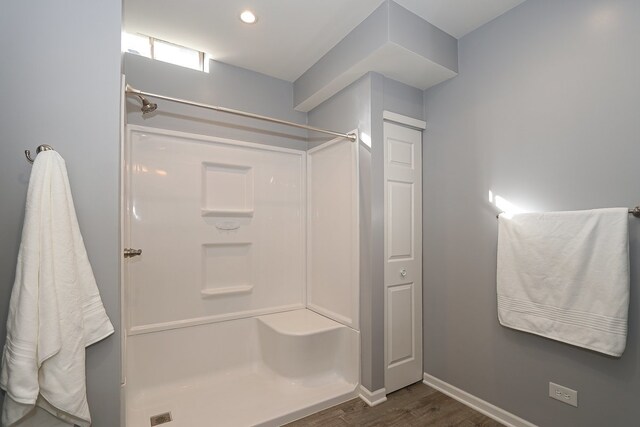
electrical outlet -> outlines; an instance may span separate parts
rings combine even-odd
[[[578,408],[578,402],[577,398],[578,396],[578,392],[569,388],[556,384],[552,382],[549,382],[549,397]]]

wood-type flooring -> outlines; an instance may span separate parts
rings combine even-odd
[[[436,390],[420,382],[409,386],[388,395],[387,401],[374,407],[370,407],[360,399],[357,398],[309,416],[286,425],[288,427],[341,427],[348,426],[371,427],[394,426],[473,427],[503,427],[501,424],[472,409]]]

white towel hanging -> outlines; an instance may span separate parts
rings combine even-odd
[[[63,421],[85,427],[91,424],[86,394],[85,371],[85,348],[113,333],[114,329],[105,312],[87,255],[77,221],[64,161],[56,151],[44,151],[37,156],[31,173],[21,242],[7,325],[7,339],[4,347],[0,375],[0,387],[6,391],[2,415],[2,425],[13,425],[38,406]]]
[[[613,208],[584,211],[518,214],[509,219],[501,215],[499,221],[497,277],[498,311],[500,323],[504,326],[540,335],[618,357],[623,353],[626,343],[629,294],[628,208]]]

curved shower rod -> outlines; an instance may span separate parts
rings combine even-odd
[[[141,108],[143,115],[153,112],[157,109],[157,104],[149,101],[145,96],[198,107],[260,120],[281,124],[339,137],[343,137],[352,142],[357,141],[357,135],[354,133],[341,133],[301,124],[270,117],[224,107],[205,104],[167,96],[145,92],[134,88],[127,83],[125,93],[138,97],[143,104]]]

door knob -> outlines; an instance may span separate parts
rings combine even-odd
[[[407,273],[407,270],[403,268],[403,269],[400,270],[400,274],[403,278],[406,277]]]

